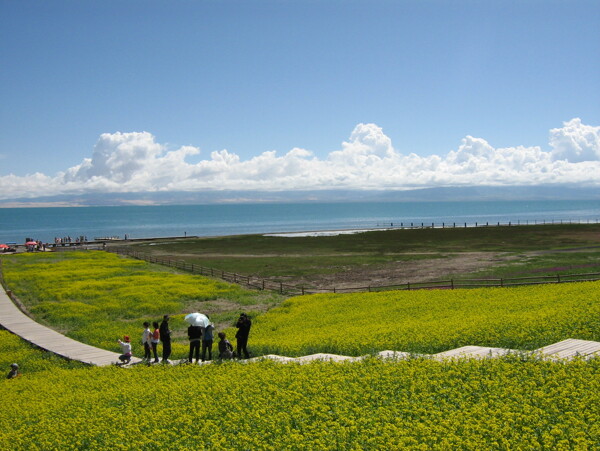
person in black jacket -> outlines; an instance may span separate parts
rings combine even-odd
[[[249,354],[247,350],[247,344],[250,330],[251,326],[251,321],[249,317],[244,313],[242,313],[239,318],[236,324],[238,330],[236,334],[237,346],[237,353],[239,359],[243,351],[245,358],[249,358]]]
[[[168,322],[170,318],[169,315],[164,315],[163,320],[160,325],[159,329],[160,335],[160,339],[163,344],[163,352],[162,363],[168,363],[168,360],[171,354],[171,331],[169,328]]]
[[[192,363],[192,358],[195,353],[195,360],[197,364],[199,360],[200,350],[200,346],[202,335],[202,329],[200,326],[196,326],[190,325],[188,328],[188,336],[190,343],[189,358],[189,362]]]

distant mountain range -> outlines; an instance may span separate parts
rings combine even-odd
[[[402,201],[407,202],[488,200],[492,201],[507,200],[600,200],[600,187],[587,188],[563,186],[524,186],[502,187],[481,186],[477,187],[454,187],[405,190],[368,191],[364,190],[323,190],[270,192],[266,191],[223,191],[217,190],[197,192],[154,192],[132,193],[91,193],[76,195],[62,195],[33,198],[19,198],[0,201],[0,207],[70,206],[97,206],[190,204],[257,203],[331,202],[374,201],[382,202]]]

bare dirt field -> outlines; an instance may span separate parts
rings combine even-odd
[[[396,230],[343,236],[282,238],[256,235],[168,241],[155,240],[144,243],[131,243],[135,250],[158,257],[191,263],[224,272],[303,288],[309,290],[356,289],[466,279],[507,277],[513,278],[549,275],[566,271],[577,275],[576,269],[584,269],[588,272],[600,271],[600,225],[569,225],[440,229]]]
[[[365,265],[360,267],[352,266],[343,271],[326,274],[314,274],[309,277],[290,279],[285,281],[289,284],[323,289],[340,288],[338,289],[374,286],[385,286],[441,280],[448,280],[450,274],[470,273],[486,269],[501,262],[505,262],[517,258],[513,256],[501,253],[487,252],[468,252],[459,254],[445,255],[440,258],[436,258],[406,261],[399,261],[387,264],[373,265]]]

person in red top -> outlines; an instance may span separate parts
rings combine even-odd
[[[153,324],[154,330],[152,334],[151,341],[152,349],[154,357],[154,363],[159,363],[159,361],[157,351],[157,346],[160,341],[160,337],[159,326],[158,322],[153,322]]]

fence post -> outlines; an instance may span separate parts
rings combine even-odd
[[[301,290],[302,295],[306,294],[305,293],[304,288],[302,285]]]
[[[265,288],[265,281],[266,280],[262,279],[262,290],[266,289]]]
[[[234,273],[234,283],[237,283],[237,275],[238,274]]]
[[[560,283],[561,282],[560,278],[560,274],[557,274],[557,282]]]
[[[503,287],[504,287],[503,278],[501,278],[500,281],[500,286]]]
[[[451,281],[451,289],[454,289],[454,282],[452,278]]]
[[[410,286],[410,282],[407,282],[407,290],[411,291],[409,290],[411,290]]]
[[[280,294],[283,294],[283,284],[284,283],[280,282]]]

